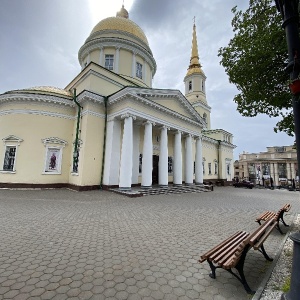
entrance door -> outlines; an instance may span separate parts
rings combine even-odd
[[[155,155],[153,155],[153,162],[152,179],[152,184],[158,184],[158,180],[159,172],[158,170],[159,166],[158,161],[159,163],[159,156]]]

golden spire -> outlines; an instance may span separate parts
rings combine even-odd
[[[186,76],[187,76],[194,73],[203,73],[202,68],[201,70],[201,65],[199,61],[198,47],[197,42],[196,27],[195,22],[195,18],[194,16],[193,32],[192,45],[192,49],[190,63],[187,74]]]

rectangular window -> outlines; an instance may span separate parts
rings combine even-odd
[[[189,81],[189,91],[193,90],[192,89],[192,81]]]
[[[15,162],[16,150],[16,146],[6,146],[4,159],[3,170],[8,171],[12,171],[14,170]]]
[[[114,55],[105,55],[105,68],[109,70],[113,70],[114,64]]]
[[[216,161],[215,163],[215,175],[219,174],[218,173],[218,165]]]
[[[203,170],[203,174],[205,174],[205,166],[204,162],[202,162]]]
[[[168,157],[168,173],[172,173],[173,169],[173,158],[172,157]]]
[[[208,169],[209,175],[213,174],[211,172],[211,163],[208,163]]]
[[[142,71],[142,63],[141,65],[138,61],[136,64],[136,77],[140,78],[141,80],[142,78],[142,74],[143,76]]]

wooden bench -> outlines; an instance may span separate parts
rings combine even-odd
[[[291,205],[290,204],[286,204],[277,212],[267,211],[263,213],[257,218],[256,217],[256,222],[258,222],[261,226],[261,221],[267,221],[271,219],[275,219],[277,223],[276,227],[279,231],[282,235],[283,233],[281,229],[280,230],[279,221],[281,221],[284,225],[284,226],[288,227],[289,225],[286,224],[283,218],[284,213],[289,211],[291,207]]]
[[[258,228],[251,234],[244,231],[239,231],[210,250],[201,256],[198,262],[201,263],[207,260],[212,272],[208,275],[212,278],[216,278],[216,268],[222,268],[229,272],[239,280],[243,285],[247,293],[252,294],[256,293],[249,286],[247,282],[243,271],[245,259],[249,249],[259,250],[269,262],[270,261],[274,260],[268,256],[264,248],[263,244],[276,225],[276,221],[274,219],[270,219]],[[233,268],[237,269],[238,275],[232,271]]]

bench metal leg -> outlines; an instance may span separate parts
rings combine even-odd
[[[266,252],[264,248],[263,243],[260,248],[261,249],[258,249],[264,256],[266,259],[266,260],[271,261],[273,261],[273,258],[270,258]]]
[[[239,276],[232,271],[231,269],[227,270],[230,273],[234,276],[243,284],[244,288],[248,294],[254,295],[255,293],[255,291],[251,290],[251,289],[248,284],[245,277],[243,270],[243,266],[239,265],[238,265],[234,268],[236,268],[240,276]]]
[[[239,276],[232,271],[232,269],[226,269],[226,270],[239,280],[243,285],[247,293],[252,295],[255,294],[255,291],[251,290],[251,289],[248,284],[244,275],[243,269],[244,265],[244,260],[245,262],[246,255],[249,249],[249,244],[244,250],[238,263],[235,267],[239,274]],[[207,262],[209,263],[211,270],[211,274],[210,272],[209,276],[214,279],[216,278],[216,269],[218,268],[222,268],[219,266],[215,266],[211,261],[207,260]]]
[[[217,267],[213,265],[213,263],[209,260],[206,261],[209,263],[211,270],[211,274],[210,272],[209,276],[214,279],[216,278],[216,274],[215,271]]]
[[[243,285],[247,293],[252,295],[255,294],[255,291],[251,290],[246,280],[243,269],[246,256],[249,249],[249,244],[244,250],[239,261],[235,267],[239,274],[239,276],[232,271],[231,269],[227,270],[229,272],[237,278]]]
[[[276,226],[276,228],[282,235],[283,233],[279,225],[279,221]]]

